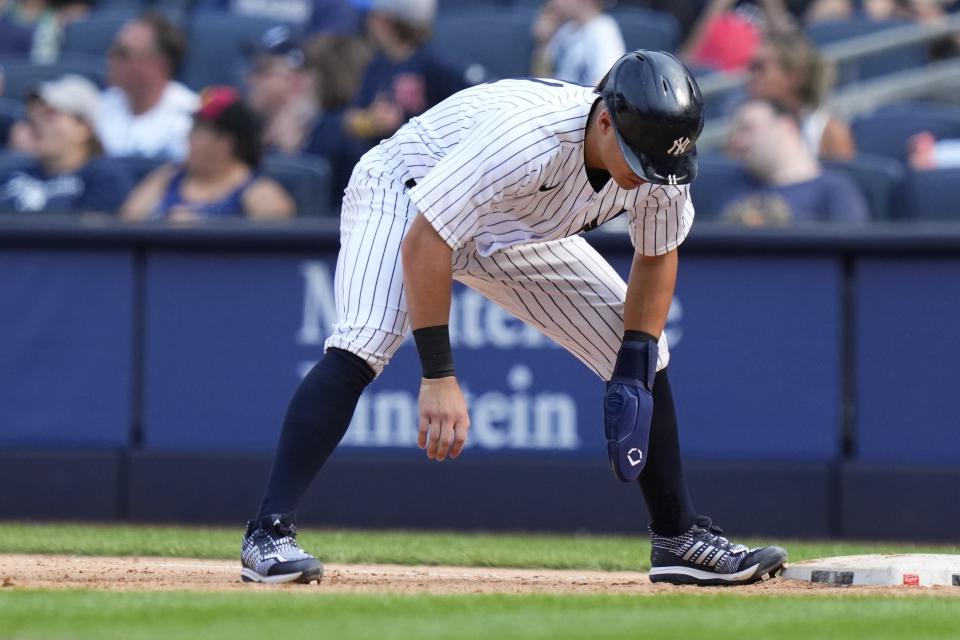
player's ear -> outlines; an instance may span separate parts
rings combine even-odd
[[[609,111],[604,107],[600,107],[597,122],[599,130],[605,135],[611,132],[613,124]]]

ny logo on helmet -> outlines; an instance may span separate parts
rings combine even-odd
[[[674,156],[679,156],[684,154],[690,146],[691,142],[690,138],[682,137],[673,141],[673,145],[669,148],[667,153]]]

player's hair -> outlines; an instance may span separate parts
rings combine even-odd
[[[357,92],[363,72],[372,56],[372,52],[364,39],[353,36],[334,34],[322,34],[313,38],[307,48],[307,59],[309,68],[317,75],[317,97],[319,105],[324,111],[334,111],[345,107],[350,104]]]
[[[835,83],[836,73],[834,65],[819,52],[809,39],[799,32],[774,32],[767,35],[764,43],[774,50],[777,63],[787,72],[795,75],[798,79],[797,89],[798,97],[806,108],[815,108],[820,106]]]
[[[154,35],[155,48],[167,62],[171,76],[176,76],[180,68],[186,53],[187,45],[186,38],[182,30],[161,13],[155,10],[149,10],[138,16],[137,21],[146,25],[150,28]]]

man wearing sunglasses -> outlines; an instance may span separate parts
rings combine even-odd
[[[185,38],[179,29],[158,13],[147,13],[125,25],[108,51],[108,78],[111,86],[103,93],[97,130],[108,156],[140,156],[179,160],[185,156],[188,136],[192,123],[192,115],[199,106],[199,97],[183,85],[173,79],[185,53]]]

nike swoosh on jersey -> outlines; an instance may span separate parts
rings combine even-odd
[[[556,184],[551,186],[547,186],[546,184],[540,186],[539,189],[540,192],[547,192],[552,190],[559,186],[559,183]]]

